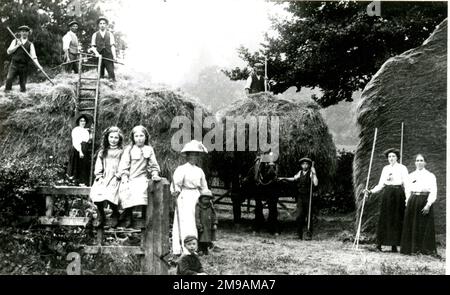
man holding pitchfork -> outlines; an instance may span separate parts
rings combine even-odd
[[[297,183],[298,195],[296,199],[297,203],[297,217],[296,219],[298,227],[297,230],[298,238],[303,240],[303,228],[306,222],[307,228],[307,234],[306,239],[311,241],[312,235],[312,196],[313,186],[317,187],[318,183],[318,179],[316,173],[313,163],[311,159],[307,157],[300,159],[301,170],[293,177],[289,178],[280,178],[280,180],[288,181]]]

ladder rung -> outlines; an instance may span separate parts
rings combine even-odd
[[[95,108],[93,107],[89,108],[80,108],[79,110],[80,112],[85,111],[94,111]]]
[[[84,98],[80,97],[79,100],[80,101],[95,101],[95,98]]]
[[[98,67],[98,65],[94,64],[82,64],[82,66],[91,67]]]
[[[81,77],[82,80],[97,80],[97,78],[85,78]]]
[[[80,90],[92,91],[96,91],[98,89],[96,88],[80,88]]]

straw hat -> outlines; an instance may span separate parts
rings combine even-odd
[[[202,143],[202,142],[196,140],[192,140],[186,144],[185,145],[181,151],[181,153],[191,152],[208,153],[207,149]]]
[[[312,160],[310,158],[306,157],[302,158],[299,160],[300,165],[301,164],[304,162],[308,162],[311,166],[312,164]]]

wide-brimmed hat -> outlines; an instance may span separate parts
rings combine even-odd
[[[30,31],[31,29],[30,27],[26,25],[21,25],[23,26],[18,27],[18,31]]]
[[[78,25],[80,24],[75,20],[74,20],[68,23],[69,28],[70,27],[75,24]]]
[[[186,144],[185,145],[181,151],[181,153],[194,152],[204,153],[208,153],[207,149],[200,141],[196,140],[192,140]]]
[[[264,66],[264,64],[258,62],[254,64],[254,68],[263,68]]]
[[[311,159],[307,157],[304,157],[299,160],[299,164],[302,164],[303,162],[307,162],[311,165],[312,165],[312,161]]]
[[[198,240],[196,236],[192,235],[189,235],[185,237],[183,243],[185,244],[193,240]]]
[[[382,153],[384,154],[386,158],[388,157],[389,153],[393,153],[396,154],[396,155],[399,160],[400,156],[400,151],[398,149],[394,148],[390,148],[386,150]]]
[[[101,20],[105,20],[108,25],[109,23],[109,21],[106,17],[102,16],[98,18],[97,21],[97,26]]]

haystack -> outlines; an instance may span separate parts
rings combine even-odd
[[[328,129],[319,111],[320,107],[311,99],[305,98],[295,101],[286,99],[281,95],[275,95],[268,93],[259,93],[236,101],[228,107],[218,112],[217,117],[223,121],[228,116],[234,118],[252,116],[279,116],[279,153],[280,175],[291,177],[300,170],[299,160],[303,157],[309,157],[315,161],[315,166],[321,183],[320,187],[324,189],[330,185],[336,166],[336,149]],[[222,161],[222,167],[218,170],[231,175],[246,174],[254,162],[257,152],[248,150],[236,152],[225,152],[226,161]],[[226,137],[223,144],[226,146]],[[237,133],[235,131],[235,144]],[[245,142],[248,142],[248,134]]]
[[[67,163],[71,141],[70,134],[74,125],[76,100],[75,91],[76,75],[60,74],[53,80],[57,86],[53,87],[48,83],[29,84],[27,93],[23,94],[14,91],[6,95],[0,90],[0,159],[8,157],[22,158],[28,157],[37,162],[44,162],[53,161],[63,165]],[[100,139],[102,131],[107,127],[115,125],[120,127],[124,131],[126,144],[130,142],[129,135],[132,128],[136,125],[141,124],[147,127],[151,136],[150,142],[154,148],[162,170],[162,175],[169,178],[175,169],[183,160],[179,153],[171,148],[171,136],[179,129],[171,129],[172,119],[176,116],[185,116],[193,120],[194,108],[200,108],[204,116],[209,115],[206,109],[194,99],[179,91],[171,90],[166,87],[152,85],[146,80],[138,75],[119,73],[117,77],[117,82],[113,84],[106,79],[101,81],[100,99],[99,103],[100,109],[98,121],[96,147],[100,147]]]
[[[438,199],[435,205],[435,219],[437,233],[445,233],[446,161],[446,147],[447,63],[447,23],[446,19],[422,45],[390,59],[384,64],[364,89],[361,102],[358,108],[357,121],[360,128],[359,142],[354,161],[354,185],[356,196],[357,208],[361,207],[362,191],[365,186],[374,134],[374,128],[378,126],[378,135],[370,181],[370,188],[378,183],[382,168],[388,163],[382,152],[391,147],[400,148],[401,136],[401,122],[404,122],[403,165],[407,166],[409,172],[415,171],[414,154],[423,153],[428,161],[427,168],[436,175],[438,186]],[[378,215],[379,200],[375,194],[366,204],[363,220],[363,231],[370,234],[374,234]]]

